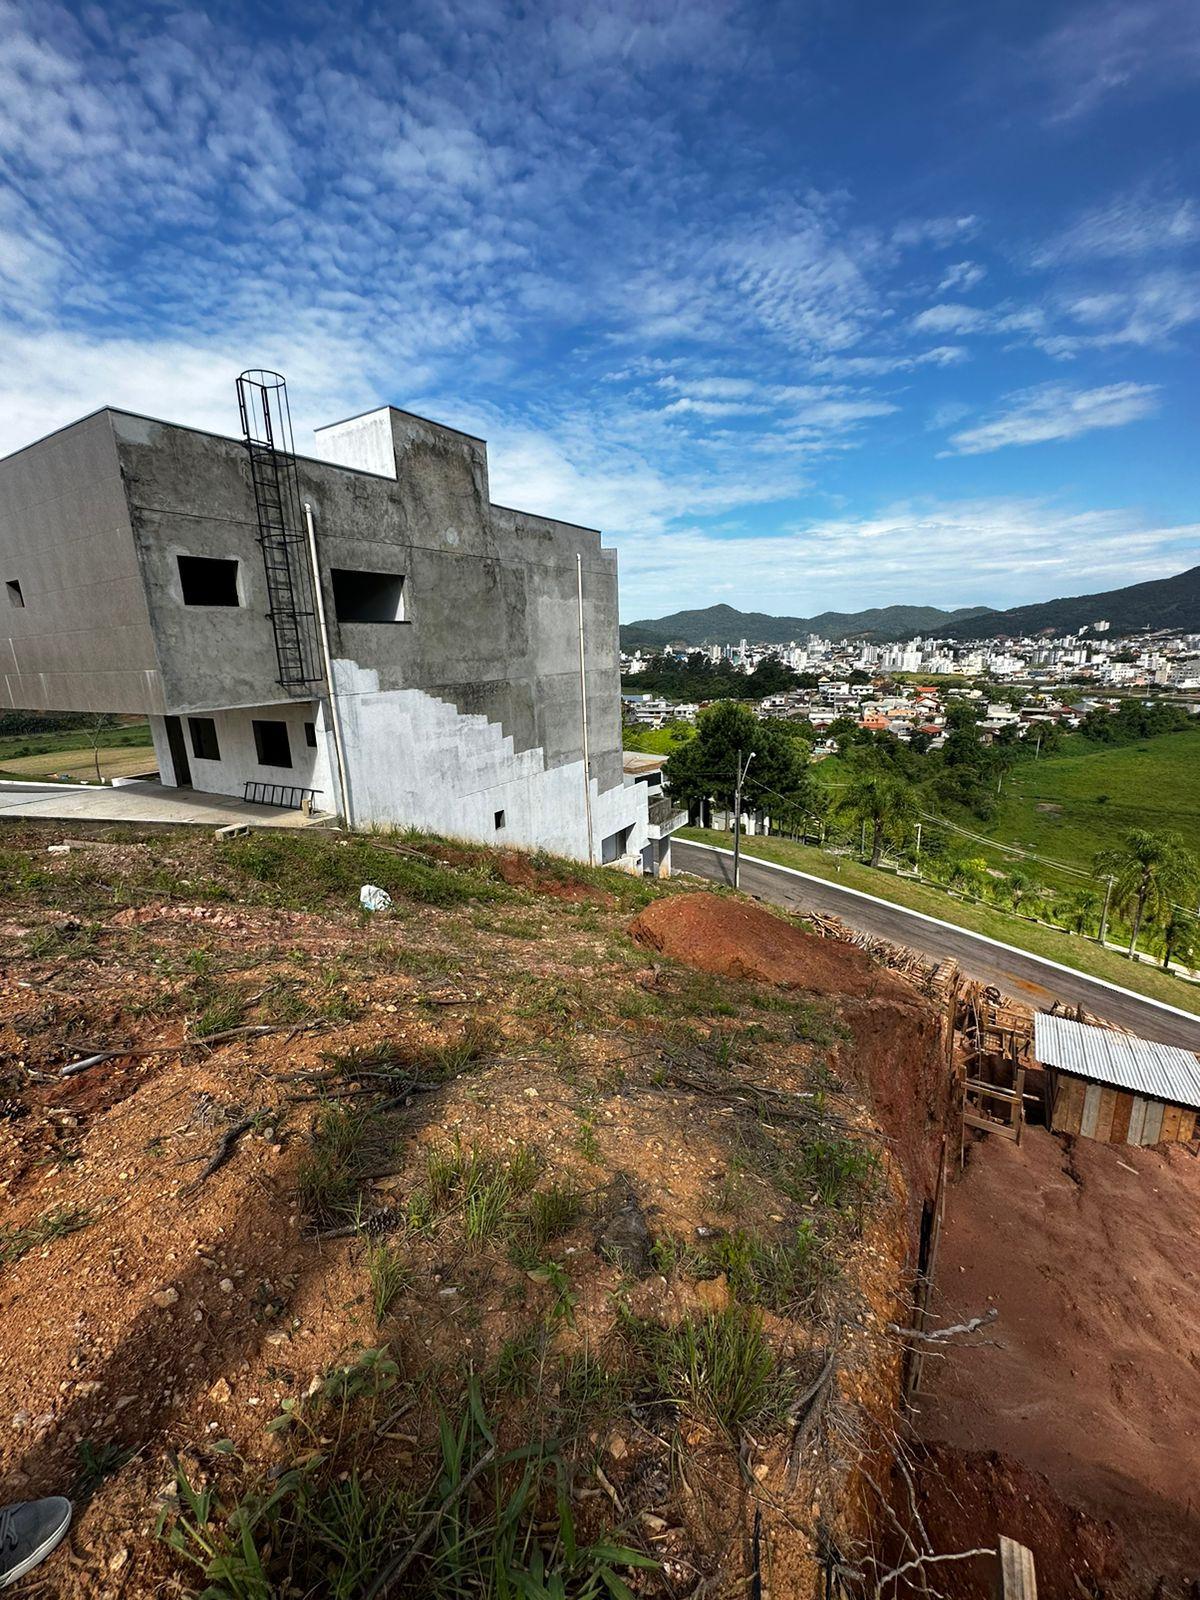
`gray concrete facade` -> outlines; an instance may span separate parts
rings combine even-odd
[[[491,504],[485,442],[388,407],[317,432],[319,458],[298,458],[300,496],[311,505],[319,543],[319,577],[328,623],[332,681],[280,685],[247,451],[240,441],[107,408],[0,462],[0,705],[33,710],[148,712],[164,779],[239,797],[246,781],[275,781],[319,790],[319,809],[341,812],[331,699],[336,697],[353,825],[418,825],[465,837],[549,848],[588,857],[582,738],[577,573],[582,565],[593,853],[635,857],[647,840],[646,797],[622,781],[616,559],[595,531]],[[198,557],[216,563],[223,589],[199,597],[185,587]],[[261,724],[286,724],[286,768],[264,762]]]

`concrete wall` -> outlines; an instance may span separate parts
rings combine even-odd
[[[334,815],[341,809],[337,795],[331,733],[326,727],[321,702],[298,702],[286,705],[274,704],[232,710],[215,709],[202,713],[215,721],[220,759],[215,762],[198,758],[193,751],[188,715],[181,719],[193,787],[201,791],[242,797],[247,780],[317,789],[316,809]],[[287,724],[292,767],[285,768],[259,764],[252,724],[255,719],[278,720]],[[162,783],[175,787],[174,769],[167,739],[165,718],[151,716],[150,726]],[[317,741],[315,749],[306,743],[305,722],[313,722]]]
[[[110,413],[98,412],[0,461],[0,706],[42,711],[102,711],[135,713],[164,708],[150,614],[134,549]],[[4,585],[13,580],[20,582],[25,607],[11,605]]]

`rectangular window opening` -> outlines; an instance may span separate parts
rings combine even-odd
[[[603,839],[601,847],[601,858],[602,864],[608,864],[616,861],[627,853],[629,839],[633,828],[628,827]]]
[[[238,590],[238,560],[179,555],[177,561],[184,604],[191,606],[209,606],[236,607],[240,605]]]
[[[494,826],[497,831],[505,829],[505,812],[502,808],[494,813]]]
[[[330,576],[334,598],[335,613],[339,622],[384,623],[397,623],[405,620],[404,576],[399,574],[330,568]]]
[[[211,718],[202,718],[188,717],[193,754],[196,758],[211,761],[220,761],[220,754],[215,721]]]
[[[317,742],[315,723],[307,720],[304,725],[306,745],[311,748],[316,748]]]
[[[258,763],[263,766],[286,768],[291,768],[292,763],[287,725],[284,721],[266,720],[253,720],[252,725]]]
[[[14,579],[6,581],[6,592],[11,605],[18,608],[25,608],[25,603],[20,582]]]

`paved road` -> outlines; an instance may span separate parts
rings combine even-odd
[[[850,926],[939,959],[952,956],[964,972],[1038,1008],[1056,999],[1073,1005],[1081,1002],[1085,1008],[1146,1038],[1200,1052],[1200,1016],[1192,1017],[1028,953],[1011,949],[964,929],[953,927],[896,905],[742,855],[741,887],[744,892],[794,911],[827,911]],[[708,846],[677,838],[672,841],[673,867],[728,884],[732,882],[732,859]]]

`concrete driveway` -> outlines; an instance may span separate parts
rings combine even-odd
[[[166,787],[148,780],[109,787],[0,782],[0,819],[62,820],[83,823],[123,822],[138,824],[188,824],[213,828],[234,824],[276,828],[298,828],[329,823],[329,816],[308,817],[299,811],[249,804],[237,798]]]

